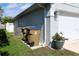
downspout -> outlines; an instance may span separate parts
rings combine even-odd
[[[44,30],[44,35],[43,46],[47,45],[46,44],[46,15],[45,17],[46,13],[46,8],[40,4],[38,4],[38,6],[44,9],[44,28],[43,26]]]

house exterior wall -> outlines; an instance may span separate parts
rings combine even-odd
[[[29,14],[27,16],[27,14],[23,16],[19,19],[18,20],[18,27],[22,27],[31,26],[36,26],[36,29],[40,29],[40,27],[44,22],[44,12],[42,8],[38,9],[34,11],[33,11]]]
[[[15,28],[22,28],[20,27],[32,26],[32,28],[37,29],[41,29],[41,27],[44,22],[44,15],[43,8],[36,10],[30,13],[31,14],[26,14],[21,17],[15,21]],[[20,34],[20,33],[21,32],[17,33]],[[18,29],[16,29],[16,30],[17,30]],[[15,32],[16,32],[16,31],[15,30]]]
[[[74,7],[68,4],[60,4],[60,3],[57,3],[57,4],[51,4],[51,7],[50,7],[50,44],[52,40],[52,37],[56,32],[59,32],[59,19],[58,18],[59,18],[59,15],[61,15],[61,16],[76,17],[79,18],[79,12],[78,11],[79,11],[79,8],[76,7]],[[57,15],[55,19],[55,14],[54,13],[55,11],[57,11]],[[72,4],[73,5],[73,4]],[[64,19],[63,19],[64,20]],[[50,46],[50,45],[49,45]]]
[[[14,34],[17,35],[21,35],[21,27],[18,27],[18,20],[14,21]]]
[[[56,18],[54,13],[57,9],[56,6],[57,8],[56,4],[51,4],[50,13],[50,44],[52,41],[52,37],[57,31],[58,33],[58,25],[57,16],[56,14]]]
[[[50,33],[47,32],[50,32],[50,20],[49,22],[50,16],[49,18],[50,14],[50,4],[49,4],[45,6],[45,9],[41,7],[40,8],[35,10],[28,14],[23,15],[23,16],[16,20],[14,24],[15,24],[15,33],[16,35],[20,35],[21,31],[20,29],[23,27],[32,26],[33,29],[40,29],[41,31],[41,33],[40,42],[43,43],[45,42],[48,43],[47,41],[49,40],[45,40],[45,29],[46,31],[46,38],[50,40],[49,37],[50,37]],[[45,18],[47,20],[46,23],[47,23],[46,25],[47,31],[45,28],[45,21],[44,23]]]
[[[21,17],[15,21],[15,32],[17,35],[21,33],[21,31],[20,33],[21,29],[20,31],[21,27],[32,26],[33,29],[40,29],[41,31],[41,38],[40,42],[44,43],[45,42],[49,47],[52,41],[52,36],[57,32],[59,32],[59,26],[58,15],[62,15],[72,17],[79,17],[79,13],[78,10],[79,12],[79,8],[73,7],[67,4],[62,4],[58,3],[54,4],[52,3],[50,4],[49,4],[43,8],[41,6],[40,8],[35,10],[28,14],[26,14]],[[57,15],[55,18],[55,11],[57,11]]]
[[[51,19],[50,23],[51,21],[50,25],[51,31],[50,30],[51,34],[51,38],[53,34],[54,35],[57,31],[58,33],[58,19],[57,21],[58,15],[60,15],[72,17],[79,17],[79,11],[78,13],[79,9],[79,8],[73,7],[68,4],[61,3],[63,4],[59,3],[55,3],[57,4],[51,4],[50,13],[50,19],[51,17],[50,21]],[[56,11],[58,11],[57,14],[56,20],[54,17],[54,13]],[[73,4],[72,3],[72,5],[73,5]],[[54,29],[53,30],[53,28],[54,28]]]
[[[59,24],[59,18],[58,20],[59,16],[61,16],[71,17],[72,20],[72,17],[79,18],[79,11],[78,13],[79,7],[75,6],[74,7],[74,3],[72,4],[67,4],[63,3],[65,4],[55,4],[56,6],[57,11],[58,9],[58,13],[57,16],[58,14],[57,20]],[[59,28],[60,28],[58,24],[58,31],[59,33]],[[63,19],[64,21],[64,18]],[[76,21],[76,20],[75,19],[75,21]]]
[[[63,3],[63,4],[58,3],[57,5],[56,3],[56,8],[59,10],[67,11],[73,13],[79,14],[78,10],[79,12],[79,8],[75,6],[73,5],[75,4],[70,5],[70,4]]]

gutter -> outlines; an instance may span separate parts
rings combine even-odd
[[[69,4],[65,3],[62,4],[68,5],[72,7],[79,8],[79,7]]]

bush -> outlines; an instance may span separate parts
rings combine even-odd
[[[0,51],[0,56],[9,56],[9,55],[8,51]]]
[[[0,29],[0,47],[7,45],[9,45],[9,42],[7,38],[6,31],[4,29]]]

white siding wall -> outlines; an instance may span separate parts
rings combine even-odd
[[[57,4],[51,4],[50,13],[50,41],[52,41],[52,36],[56,34],[55,33],[59,31],[58,28],[58,24],[59,26],[58,22],[59,23],[57,18],[58,18],[57,16],[55,20],[54,16],[54,12],[57,11],[61,10],[70,12],[74,13],[78,13],[79,9],[78,11],[78,8],[75,8],[71,6],[69,6],[65,4],[55,3]],[[74,11],[73,12],[73,10],[74,10]],[[58,13],[59,13],[59,12],[58,11]]]
[[[59,32],[61,32],[65,35],[63,36],[72,40],[79,39],[79,18],[73,17],[61,16],[58,17],[59,23]]]
[[[57,23],[59,23],[57,18],[59,17],[57,17],[55,21],[54,16],[54,11],[56,11],[57,10],[59,15],[59,13],[62,14],[62,12],[59,12],[60,10],[63,11],[67,11],[67,14],[66,13],[66,12],[64,13],[67,15],[71,16],[76,17],[78,17],[79,15],[79,8],[73,7],[67,4],[62,4],[64,3],[60,4],[62,3],[57,3],[55,4],[51,4],[50,15],[51,16],[50,19],[50,29],[51,27],[50,32],[50,40],[52,40],[52,36],[57,32],[59,31],[58,26],[59,24]],[[73,5],[73,4],[72,3],[72,5]],[[69,14],[69,12],[70,12],[70,13]],[[73,14],[70,14],[71,13]]]
[[[45,35],[46,33],[46,46],[47,44],[50,48],[51,45],[52,37],[57,31],[58,33],[58,24],[57,17],[55,20],[54,15],[54,11],[58,10],[56,8],[56,4],[51,4],[50,8],[49,12],[50,10],[50,15],[51,16],[47,17],[45,23],[46,21],[46,26],[45,24],[46,28],[45,27],[46,31]]]
[[[69,11],[67,12],[75,13],[79,14],[79,8],[75,7],[74,8],[72,3],[72,6],[68,4],[60,3],[56,4],[55,3],[55,8],[58,10]]]
[[[9,32],[14,32],[14,24],[12,23],[7,23],[6,26],[6,30]]]
[[[51,16],[50,19],[50,41],[52,41],[52,37],[57,31],[58,33],[58,24],[57,17],[55,20],[54,15],[54,10],[55,12],[57,10],[56,5],[57,4],[51,4],[50,15]]]

